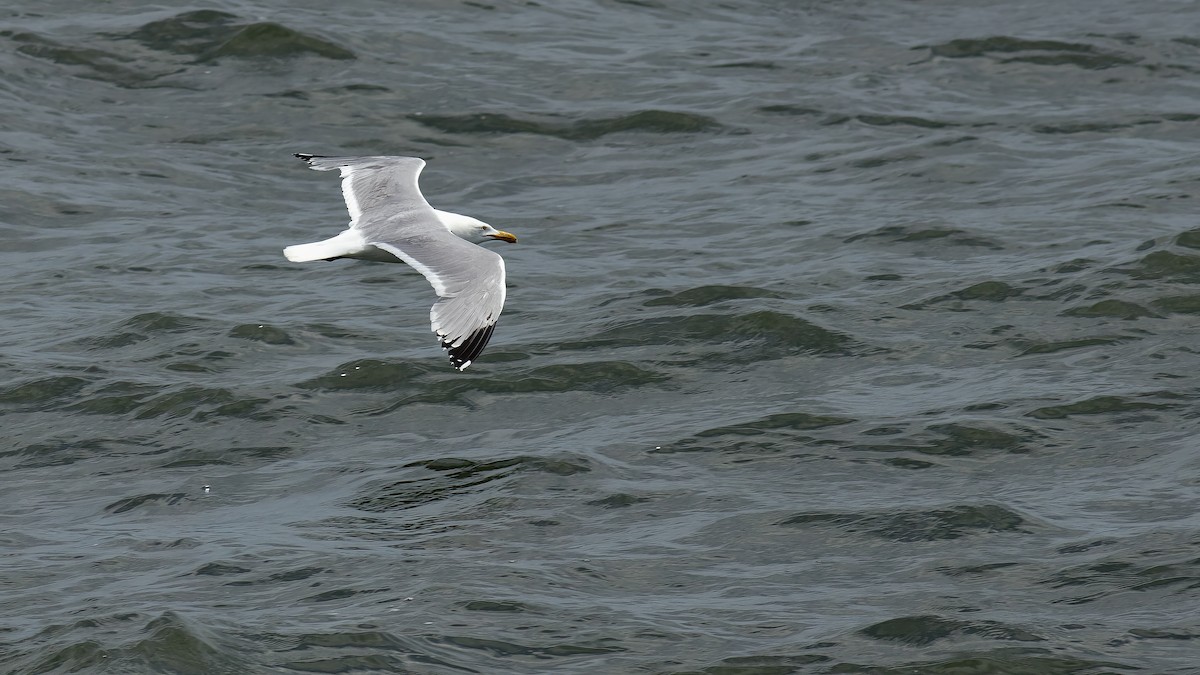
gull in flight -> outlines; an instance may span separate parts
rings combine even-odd
[[[518,238],[471,217],[432,208],[420,192],[417,179],[426,163],[420,158],[392,156],[330,157],[298,153],[294,156],[307,162],[313,170],[340,170],[342,191],[351,219],[348,228],[333,238],[284,248],[285,258],[294,262],[348,258],[408,264],[426,277],[439,298],[431,310],[431,326],[455,369],[464,370],[478,357],[490,339],[506,298],[505,269],[501,256],[476,244],[494,239],[514,243]]]

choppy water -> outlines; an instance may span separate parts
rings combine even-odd
[[[201,7],[21,0],[4,11],[0,47],[3,266],[0,667],[11,673],[938,673],[1200,673],[1200,458],[1196,452],[1200,259],[1196,8],[1189,2],[617,2],[210,2]],[[335,176],[307,171],[289,153],[414,154],[431,160],[422,185],[435,206],[478,216],[522,238],[506,248],[510,300],[489,351],[467,373],[452,372],[427,329],[428,285],[405,267],[363,263],[287,264],[281,247],[330,235],[346,220]]]

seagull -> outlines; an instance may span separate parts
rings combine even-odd
[[[432,208],[419,190],[418,178],[426,163],[421,158],[396,156],[330,157],[299,153],[294,154],[316,171],[340,170],[341,188],[351,219],[346,230],[327,240],[285,247],[283,253],[288,260],[296,262],[350,258],[381,262],[406,263],[425,276],[439,298],[430,311],[431,327],[456,370],[462,371],[474,362],[490,340],[507,295],[503,257],[476,244],[494,240],[516,243],[517,237],[474,218]]]

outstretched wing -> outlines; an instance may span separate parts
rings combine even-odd
[[[436,215],[421,193],[418,184],[419,176],[425,165],[424,160],[412,157],[371,156],[365,157],[329,157],[296,153],[296,157],[304,160],[315,170],[340,170],[342,178],[342,192],[351,218],[350,227],[361,227],[364,215],[384,213],[392,217],[406,215],[411,218],[430,218],[436,223]]]
[[[443,229],[443,235],[395,237],[387,241],[367,239],[370,243],[393,254],[423,274],[440,298],[431,309],[431,327],[448,353],[453,367],[462,371],[477,358],[489,341],[505,301],[506,293],[504,261],[498,254],[461,239]]]

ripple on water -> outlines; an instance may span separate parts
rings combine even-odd
[[[1004,36],[996,36],[979,39],[957,39],[927,47],[932,55],[944,58],[995,58],[1002,63],[1020,62],[1048,66],[1066,65],[1091,70],[1097,70],[1138,63],[1140,59],[1084,43],[1049,40],[1035,40]]]
[[[826,356],[842,356],[868,351],[847,335],[820,326],[804,319],[778,311],[763,310],[744,314],[697,314],[673,317],[656,317],[621,323],[581,341],[560,343],[559,348],[565,350],[588,350],[663,344],[675,346],[693,345],[720,346],[720,350],[696,360],[714,359],[721,363],[740,363],[774,359],[803,354]]]
[[[939,640],[961,636],[977,636],[989,639],[1025,642],[1040,642],[1046,639],[1027,629],[1009,625],[996,621],[975,621],[951,619],[934,615],[922,615],[901,617],[880,622],[859,630],[860,634],[870,638],[887,642],[895,642],[907,645],[922,646],[932,644]]]
[[[114,514],[119,514],[134,510],[156,505],[174,506],[188,497],[187,493],[151,493],[120,499],[104,507],[105,511]]]
[[[707,429],[671,444],[656,448],[650,452],[654,454],[664,454],[698,452],[718,452],[735,454],[797,452],[814,445],[828,442],[828,436],[799,433],[846,425],[856,421],[850,418],[827,415],[819,415],[801,412],[774,414],[740,424]]]
[[[567,392],[607,393],[630,387],[664,384],[671,379],[666,374],[624,361],[599,361],[565,364],[554,364],[525,369],[510,369],[488,373],[488,377],[474,377],[474,373],[449,373],[443,361],[384,361],[376,359],[365,359],[346,363],[323,375],[298,383],[297,387],[334,392],[385,392],[400,396],[381,408],[371,409],[371,414],[382,414],[415,403],[434,404],[471,405],[469,397],[472,393],[507,394],[533,394]]]
[[[832,527],[848,534],[865,534],[894,541],[909,542],[948,540],[1001,532],[1029,533],[1036,526],[1017,513],[1002,506],[985,504],[981,505],[961,505],[929,510],[893,511],[882,513],[851,513],[821,512],[801,513],[779,521],[780,525],[791,527]]]
[[[935,227],[920,225],[889,225],[867,232],[852,235],[844,239],[844,243],[853,243],[861,240],[878,238],[901,243],[924,243],[939,246],[957,246],[986,248],[996,250],[1004,249],[998,242],[968,231],[957,228]]]
[[[254,672],[254,666],[237,657],[237,653],[207,631],[173,612],[166,612],[148,620],[145,614],[131,613],[78,621],[71,624],[48,628],[27,642],[35,647],[21,659],[26,667],[19,672],[43,673],[56,672],[113,672],[210,673]],[[66,644],[47,653],[36,649],[41,643]],[[115,643],[121,646],[107,646]]]
[[[1140,400],[1136,397],[1108,395],[1094,397],[1068,404],[1043,407],[1030,411],[1025,415],[1038,419],[1061,419],[1073,416],[1084,415],[1099,415],[1146,411],[1162,411],[1178,408],[1180,404],[1168,403],[1157,403],[1152,401]]]
[[[658,110],[645,110],[627,114],[604,118],[565,122],[552,119],[520,119],[497,113],[476,113],[464,115],[444,115],[412,114],[408,118],[427,127],[449,134],[511,134],[522,133],[548,136],[570,140],[593,140],[613,133],[640,132],[660,134],[671,133],[695,133],[719,131],[726,128],[713,119],[692,113]]]
[[[699,307],[730,300],[738,300],[762,298],[780,299],[786,297],[779,293],[765,289],[748,286],[714,285],[706,285],[674,293],[661,289],[649,289],[643,294],[658,296],[642,303],[645,307],[671,306]]]
[[[250,58],[264,57],[281,58],[309,55],[338,60],[355,59],[353,52],[326,40],[300,32],[274,22],[242,23],[237,15],[215,10],[196,10],[182,13],[167,19],[147,23],[136,30],[121,37],[134,40],[151,49],[195,57],[198,63],[225,57]]]
[[[16,51],[27,56],[62,66],[69,67],[81,76],[128,88],[142,86],[154,79],[158,74],[146,72],[137,66],[132,57],[117,52],[91,47],[72,46],[32,33],[14,33],[2,31],[0,37],[7,37],[18,44]]]
[[[858,665],[850,663],[838,664],[837,673],[869,675],[900,675],[906,673],[919,673],[923,675],[959,675],[963,673],[1001,673],[1051,675],[1081,675],[1085,673],[1100,673],[1113,671],[1136,671],[1140,669],[1125,664],[1088,658],[1061,655],[1052,649],[1025,647],[1000,647],[980,650],[958,649],[946,656],[932,660],[905,661],[891,666]]]
[[[1086,564],[1070,566],[1046,576],[1038,582],[1048,588],[1064,592],[1054,602],[1068,604],[1085,604],[1102,600],[1130,592],[1175,594],[1200,588],[1200,559],[1179,551],[1153,549],[1130,553],[1114,554]]]
[[[62,401],[73,397],[91,382],[87,379],[74,376],[53,376],[24,381],[0,388],[0,405],[10,405],[31,410],[44,409]]]
[[[157,336],[193,331],[211,324],[210,320],[180,314],[165,312],[150,312],[135,315],[108,329],[102,334],[79,339],[75,343],[87,349],[99,352],[129,346],[149,340]]]
[[[243,324],[234,327],[227,333],[230,337],[259,342],[270,345],[295,345],[295,340],[284,330],[274,326],[263,324]]]
[[[0,452],[0,457],[9,456],[18,456],[24,459],[14,468],[21,469],[66,465],[97,458],[118,456],[129,453],[146,452],[146,448],[141,440],[128,438],[84,438],[76,439],[52,438],[25,445],[11,452]]]
[[[78,46],[57,41],[35,33],[3,31],[0,35],[17,43],[16,51],[30,57],[69,68],[75,75],[126,88],[164,86],[164,79],[189,63],[208,63],[223,58],[288,58],[308,56],[340,60],[355,59],[354,53],[327,40],[272,22],[244,22],[234,14],[213,10],[200,10],[183,13],[167,19],[148,23],[127,34],[101,34],[89,41],[105,46]],[[157,53],[160,58],[152,58],[130,45],[129,40]],[[179,61],[178,56],[188,56],[188,61]]]
[[[1076,307],[1063,311],[1062,316],[1068,316],[1088,318],[1112,318],[1124,320],[1133,320],[1141,318],[1162,318],[1158,314],[1136,303],[1115,299],[1105,299],[1090,305]]]
[[[434,475],[423,475],[405,480],[389,482],[369,488],[348,503],[352,507],[369,512],[384,512],[420,506],[474,491],[480,486],[505,479],[520,472],[536,472],[567,476],[591,471],[585,460],[572,460],[533,456],[517,456],[489,461],[477,461],[455,458],[443,458],[412,463],[404,466],[410,469],[421,468],[434,472]]]
[[[859,443],[851,446],[853,450],[892,453],[901,452],[932,456],[952,457],[985,456],[1000,454],[1024,454],[1032,451],[1032,443],[1041,437],[1039,433],[1024,428],[1016,433],[977,424],[955,423],[926,425],[923,433],[903,436],[887,443]],[[900,428],[889,427],[865,431],[865,435],[897,435],[905,433]]]
[[[1149,253],[1140,259],[1131,267],[1119,270],[1130,274],[1133,278],[1141,280],[1163,280],[1186,284],[1200,283],[1200,256],[1189,254],[1183,254],[1163,250]]]

